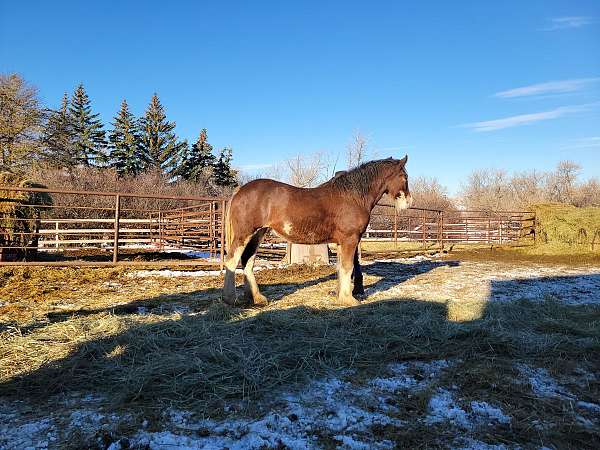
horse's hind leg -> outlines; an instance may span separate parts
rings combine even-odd
[[[246,298],[252,303],[257,306],[264,306],[268,304],[266,297],[260,293],[253,271],[256,253],[266,233],[270,229],[266,228],[262,228],[254,234],[248,243],[243,253],[241,258],[244,271],[245,280],[244,289]]]
[[[365,294],[363,282],[363,277],[359,257],[359,250],[360,242],[354,254],[353,269],[353,275],[354,285],[352,293],[356,298],[366,298]]]

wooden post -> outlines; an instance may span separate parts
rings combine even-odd
[[[444,215],[443,211],[440,211],[440,245],[442,251],[444,248]]]
[[[184,212],[182,208],[181,212],[180,221],[180,227],[179,227],[181,235],[181,245],[183,248],[184,244],[184,225],[183,227],[184,219]]]
[[[396,209],[394,207],[394,248],[397,249],[397,245],[398,223],[398,214]]]
[[[58,249],[59,247],[59,221],[57,220],[55,224],[55,230],[56,232],[55,237],[55,248]]]
[[[224,260],[225,238],[225,231],[226,209],[226,201],[222,200],[221,222],[220,239],[220,270],[222,271],[224,267]]]
[[[488,244],[491,243],[490,228],[491,230],[491,219],[488,215],[487,232],[487,242]]]
[[[422,211],[422,244],[424,248],[426,245],[426,226],[425,211]]]
[[[503,241],[502,230],[503,222],[502,215],[499,220],[499,242],[501,246]]]
[[[158,216],[158,225],[159,245],[159,251],[163,251],[163,238],[162,219],[162,212],[159,205]]]
[[[211,201],[209,207],[209,221],[208,225],[209,243],[209,254],[211,257],[215,254],[214,243],[214,224],[215,220],[214,211],[214,202]]]
[[[119,226],[120,218],[120,195],[117,193],[115,203],[115,208],[114,231],[114,236],[113,259],[113,263],[117,263],[118,259],[119,238],[119,234],[120,224]]]

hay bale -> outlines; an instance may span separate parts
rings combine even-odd
[[[540,204],[533,207],[536,215],[537,227],[536,231],[542,242],[549,246],[588,246],[592,244],[593,239],[600,227],[600,208],[596,207],[589,207],[583,208],[565,204],[554,203],[552,204]]]
[[[0,248],[0,261],[14,260],[19,259],[27,255],[23,247],[37,247],[37,243],[41,211],[37,205],[52,205],[52,196],[47,193],[30,192],[2,189],[0,193]],[[0,174],[0,186],[28,188],[45,188],[45,186],[14,173],[3,170]]]

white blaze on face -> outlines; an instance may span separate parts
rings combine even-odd
[[[395,203],[396,209],[401,210],[409,208],[412,204],[412,197],[410,194],[406,195],[402,191],[395,199]]]

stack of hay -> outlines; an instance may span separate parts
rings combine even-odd
[[[0,261],[12,261],[26,257],[31,252],[23,247],[30,247],[34,253],[37,248],[37,243],[40,220],[40,208],[36,205],[52,205],[52,197],[47,193],[42,193],[0,189]],[[0,186],[5,187],[38,188],[46,187],[12,172],[4,171],[0,173]]]

